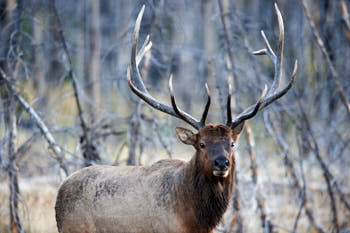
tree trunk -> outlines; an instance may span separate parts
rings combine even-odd
[[[86,83],[87,83],[86,88],[90,101],[88,104],[88,109],[90,117],[90,122],[92,123],[96,121],[98,110],[101,106],[102,102],[101,103],[100,82],[100,51],[101,47],[100,42],[100,5],[99,1],[92,0],[90,1],[91,17],[91,24],[89,32],[90,36],[90,57]]]
[[[18,199],[19,191],[17,170],[16,159],[16,140],[17,136],[16,117],[16,107],[13,93],[9,90],[9,100],[8,98],[9,103],[8,107],[6,111],[7,112],[9,121],[8,122],[9,133],[8,140],[8,156],[9,160],[8,165],[9,187],[10,191],[9,203],[10,215],[10,229],[11,233],[19,233],[23,232],[20,219],[18,213]]]
[[[6,84],[2,82],[1,89],[1,96],[5,111],[5,120],[8,131],[8,163],[7,170],[8,168],[9,186],[10,194],[9,199],[10,221],[10,233],[20,233],[24,232],[22,228],[18,212],[18,201],[19,191],[16,158],[16,146],[17,130],[16,107],[14,95],[11,90],[7,88]],[[2,51],[3,55],[7,58],[1,65],[0,68],[9,72],[13,73],[11,80],[8,80],[12,83],[14,83],[17,75],[19,64],[17,58],[19,53],[20,31],[22,8],[22,0],[7,0],[5,9],[14,9],[6,12],[6,15],[4,25],[10,25],[8,31],[3,35],[5,36],[4,41],[8,41]],[[8,39],[13,35],[12,40]]]
[[[129,125],[128,134],[128,143],[129,153],[127,161],[127,165],[136,165],[136,149],[139,145],[140,137],[140,119],[141,103],[142,102],[138,101],[135,112],[131,118]]]

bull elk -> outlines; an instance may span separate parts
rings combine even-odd
[[[284,28],[281,13],[275,3],[275,10],[277,15],[279,28],[279,43],[277,56],[273,51],[263,31],[261,32],[267,48],[252,53],[256,55],[269,55],[275,66],[275,73],[273,82],[268,93],[266,85],[258,101],[240,114],[236,119],[232,120],[231,113],[231,88],[230,84],[227,102],[227,124],[205,124],[211,100],[210,94],[207,84],[206,89],[208,97],[201,119],[198,120],[178,108],[174,95],[171,76],[169,82],[171,106],[162,104],[152,97],[145,87],[138,66],[145,53],[150,50],[152,44],[147,37],[138,53],[137,48],[140,26],[144,10],[144,5],[139,13],[135,24],[131,57],[131,64],[128,68],[127,73],[128,82],[131,89],[137,96],[154,108],[184,121],[196,129],[197,134],[186,128],[176,127],[176,133],[181,142],[193,146],[196,151],[193,157],[188,162],[172,159],[162,160],[148,166],[108,166],[98,165],[84,168],[74,173],[66,179],[59,189],[55,208],[58,231],[62,233],[91,233],[95,232],[134,233],[211,233],[219,222],[227,208],[233,191],[235,166],[234,148],[245,121],[255,116],[257,112],[286,94],[293,84],[297,69],[297,60],[295,63],[293,73],[287,86],[281,90],[277,91],[281,75],[282,57],[284,42]]]

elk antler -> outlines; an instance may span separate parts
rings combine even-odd
[[[140,26],[145,6],[143,5],[138,15],[135,25],[133,37],[133,41],[131,57],[131,69],[129,65],[127,72],[128,83],[131,89],[136,95],[147,103],[154,108],[158,110],[178,118],[186,122],[198,130],[205,126],[205,122],[208,112],[210,105],[211,99],[209,91],[207,84],[206,85],[206,90],[208,97],[207,103],[204,110],[200,121],[199,121],[187,113],[179,109],[176,104],[174,93],[172,85],[172,74],[170,77],[169,82],[169,86],[172,108],[159,102],[151,96],[145,87],[138,66],[144,55],[151,49],[152,43],[149,39],[148,35],[143,45],[138,53],[136,52],[138,43]]]
[[[257,103],[249,107],[245,110],[233,121],[231,115],[231,87],[229,84],[229,91],[227,105],[227,110],[228,118],[227,125],[234,128],[242,122],[255,116],[258,111],[264,108],[287,93],[292,86],[294,82],[298,66],[297,59],[295,62],[293,72],[290,80],[287,86],[281,90],[277,92],[282,74],[283,55],[284,43],[284,28],[283,19],[280,10],[275,2],[275,9],[278,20],[279,30],[279,42],[277,52],[277,57],[271,47],[269,42],[265,35],[264,31],[262,29],[261,34],[265,42],[266,48],[253,52],[253,55],[268,55],[274,64],[275,68],[274,78],[272,85],[270,89],[267,94],[267,89],[266,84],[262,94]]]

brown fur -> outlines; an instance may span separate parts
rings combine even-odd
[[[71,175],[61,186],[58,193],[55,207],[57,226],[60,233],[72,233],[76,232],[97,233],[103,232],[126,233],[150,232],[159,233],[210,233],[219,222],[228,206],[233,188],[233,180],[235,164],[233,152],[229,141],[238,137],[232,130],[222,125],[209,125],[201,130],[198,134],[191,134],[189,130],[182,129],[186,136],[179,136],[180,140],[192,145],[196,148],[196,153],[189,162],[177,160],[162,160],[150,166],[133,167],[93,166],[79,170]],[[225,155],[230,160],[229,175],[225,178],[212,175],[212,161],[219,155]],[[200,143],[206,143],[207,149],[200,148]]]

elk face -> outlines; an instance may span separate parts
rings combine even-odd
[[[190,145],[194,146],[197,151],[198,156],[198,160],[199,166],[207,177],[220,177],[224,178],[228,177],[235,162],[234,153],[234,149],[238,136],[241,131],[243,127],[243,123],[232,129],[221,124],[215,125],[208,125],[203,128],[196,134],[189,130],[181,127],[177,127],[176,130],[177,135],[182,142]]]

